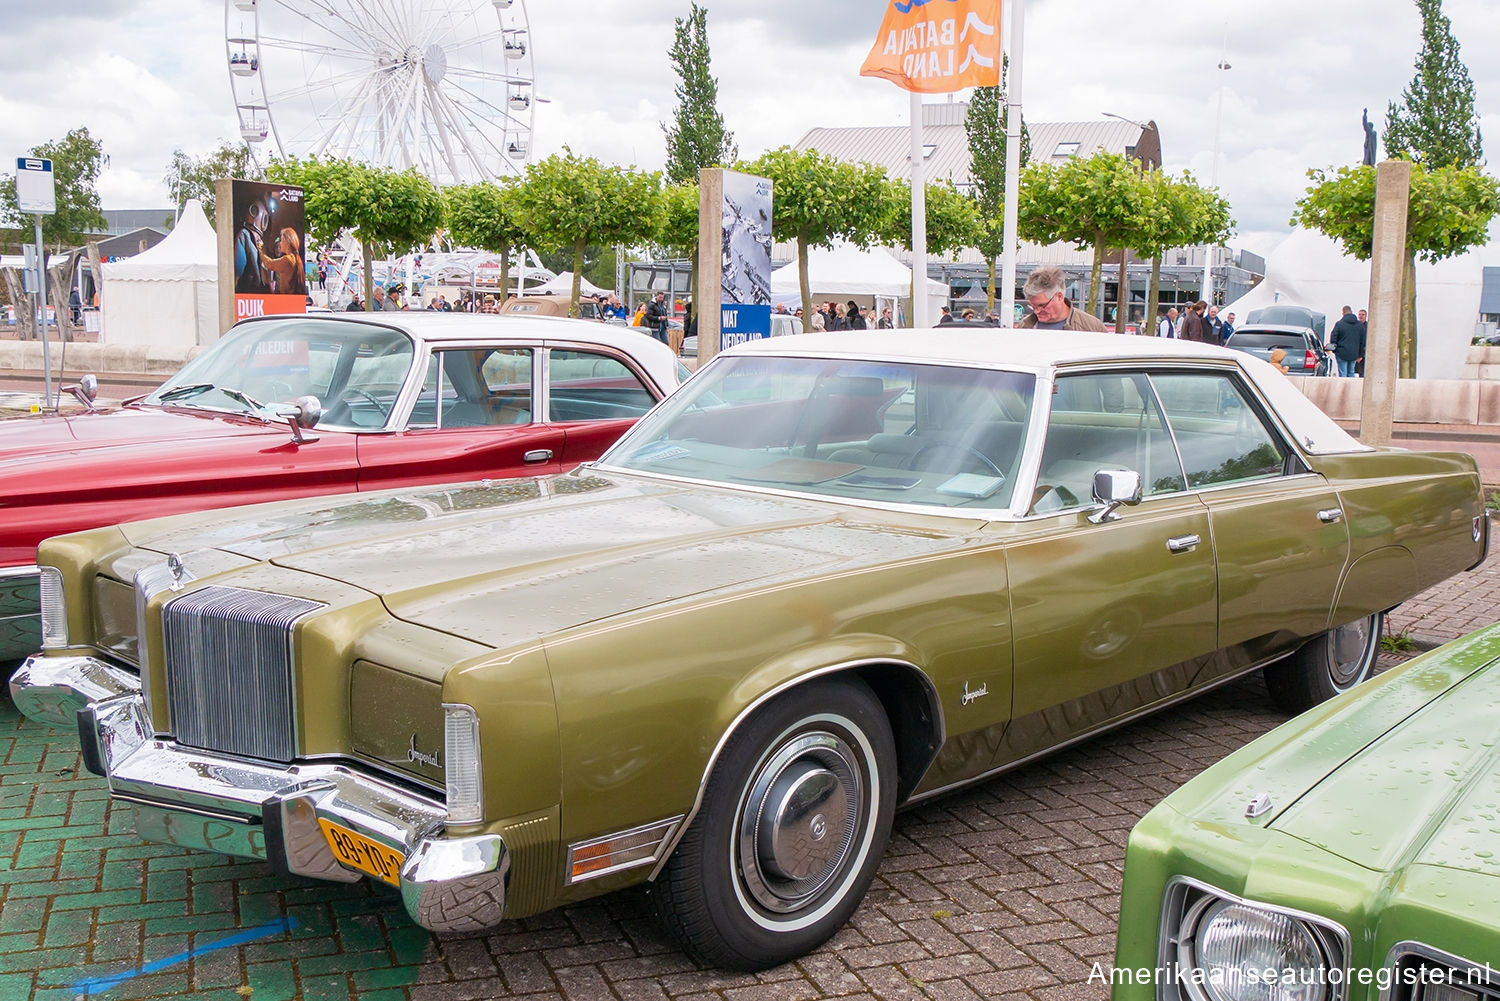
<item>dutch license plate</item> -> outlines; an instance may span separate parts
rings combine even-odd
[[[404,860],[404,855],[338,824],[319,818],[318,822],[328,843],[339,860],[350,867],[376,877],[393,886],[399,886],[399,873]]]

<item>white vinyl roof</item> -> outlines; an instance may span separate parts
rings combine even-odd
[[[1237,366],[1252,381],[1297,437],[1297,444],[1311,454],[1335,454],[1373,450],[1357,440],[1313,404],[1282,373],[1264,361],[1241,352],[1191,341],[1102,333],[984,328],[965,329],[957,326],[921,330],[861,331],[805,334],[754,341],[727,350],[722,356],[755,355],[844,358],[908,363],[976,365],[1050,373],[1061,367],[1099,361],[1145,364],[1199,361]]]

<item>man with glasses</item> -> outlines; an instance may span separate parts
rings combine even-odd
[[[1032,311],[1017,324],[1021,329],[1056,329],[1105,332],[1105,326],[1099,319],[1083,311],[1071,307],[1064,297],[1065,278],[1061,269],[1054,266],[1044,266],[1032,271],[1021,290]]]

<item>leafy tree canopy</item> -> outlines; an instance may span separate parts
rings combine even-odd
[[[88,235],[102,232],[106,226],[97,189],[97,182],[106,160],[101,143],[92,137],[86,126],[70,130],[63,139],[43,143],[28,150],[26,156],[52,160],[57,212],[42,219],[43,243],[57,250],[69,245],[79,245]],[[0,179],[0,217],[9,226],[30,229],[31,217],[20,212],[14,174]]]
[[[1482,140],[1475,108],[1474,88],[1447,17],[1443,14],[1441,0],[1416,0],[1423,22],[1421,48],[1415,60],[1415,76],[1403,93],[1401,103],[1389,103],[1384,147],[1391,156],[1410,159],[1430,168],[1475,166],[1483,161]]]
[[[698,169],[732,163],[738,155],[737,147],[717,107],[717,80],[712,76],[706,26],[706,8],[693,1],[688,17],[676,19],[674,41],[669,54],[679,81],[675,90],[678,104],[672,125],[663,124],[667,147],[666,177],[673,182],[696,180]]]
[[[1005,78],[1002,74],[1002,86],[977,88],[970,100],[965,122],[965,127],[971,158],[970,175],[973,181],[973,195],[982,229],[975,246],[990,260],[1003,253],[1003,220],[1007,158],[1008,111],[1005,106]],[[1024,169],[1031,158],[1031,140],[1023,119],[1021,128],[1019,168]],[[1008,56],[1004,65],[1008,71]]]
[[[965,247],[975,246],[982,227],[977,204],[973,199],[959,192],[951,182],[927,184],[925,189],[926,243],[929,252],[940,255],[956,254]],[[911,249],[913,231],[912,220],[911,187],[909,183],[900,179],[890,181],[888,196],[893,202],[889,211],[889,240],[896,245]]]
[[[203,157],[192,157],[179,148],[174,151],[163,179],[179,208],[192,198],[199,199],[209,219],[213,220],[215,212],[215,181],[221,177],[257,181],[263,179],[265,173],[254,160],[246,143],[221,140],[216,149]]]
[[[699,237],[699,187],[695,182],[690,181],[668,185],[662,190],[657,230],[650,241],[665,249],[689,257],[695,255]]]

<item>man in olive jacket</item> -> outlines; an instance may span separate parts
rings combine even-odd
[[[1054,266],[1043,266],[1031,272],[1021,291],[1033,310],[1017,324],[1021,329],[1055,329],[1106,332],[1102,321],[1088,313],[1070,306],[1064,298],[1065,279],[1061,269]]]

